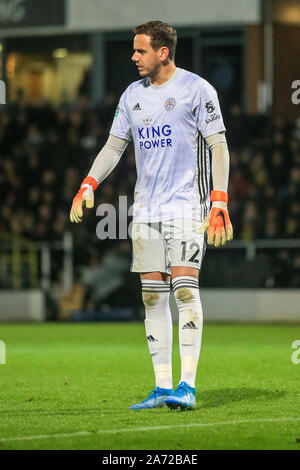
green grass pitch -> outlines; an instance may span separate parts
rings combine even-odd
[[[205,324],[196,386],[197,398],[197,410],[188,412],[172,411],[166,408],[142,411],[130,411],[129,406],[142,400],[154,386],[152,366],[146,343],[143,324],[69,324],[0,325],[0,339],[6,342],[7,364],[0,366],[0,450],[11,449],[95,449],[112,450],[116,449],[173,450],[218,449],[300,449],[300,366],[292,363],[292,342],[300,338],[300,326],[276,325],[219,325]],[[175,326],[173,359],[174,385],[178,383],[180,370],[177,333]]]

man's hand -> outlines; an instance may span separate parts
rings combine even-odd
[[[230,220],[227,208],[227,204],[228,198],[227,193],[220,191],[211,191],[211,201],[213,201],[213,206],[208,216],[205,220],[204,225],[204,233],[208,228],[208,234],[207,243],[216,247],[218,247],[233,239],[233,229]]]
[[[233,230],[232,225],[230,221],[229,216],[227,209],[216,207],[212,207],[210,212],[204,223],[204,233],[208,228],[208,234],[207,243],[216,247],[218,247],[233,239]]]
[[[78,223],[82,221],[83,215],[83,207],[92,208],[94,205],[94,191],[98,185],[96,180],[92,177],[88,177],[84,179],[82,184],[78,192],[74,198],[72,206],[70,213],[70,218],[71,222],[75,222]]]

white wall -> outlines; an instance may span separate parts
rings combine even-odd
[[[66,21],[68,29],[97,29],[104,30],[127,29],[150,20],[159,20],[167,22],[175,26],[180,26],[235,23],[256,23],[260,22],[260,8],[261,0],[147,0],[67,0],[67,4]]]
[[[7,321],[11,322],[18,321],[35,321],[40,322],[45,320],[46,314],[44,294],[41,290],[35,289],[30,290],[0,290],[0,321]]]
[[[213,321],[226,322],[300,322],[300,289],[200,289],[200,293],[203,307],[204,318],[204,322],[215,322]],[[45,321],[45,304],[43,292],[39,290],[16,291],[7,290],[0,290],[0,321]],[[172,295],[171,297],[171,307],[174,319],[178,320],[178,311]]]

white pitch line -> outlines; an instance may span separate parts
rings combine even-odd
[[[147,427],[133,428],[103,430],[93,431],[82,431],[71,433],[66,433],[42,435],[26,436],[2,438],[0,436],[0,442],[3,443],[3,442],[16,441],[45,439],[62,438],[70,438],[78,436],[90,436],[96,434],[112,434],[133,432],[152,431],[166,430],[174,428],[180,428],[209,427],[227,425],[234,425],[251,423],[278,422],[296,421],[300,421],[300,417],[294,417],[286,418],[270,418],[254,420],[237,420],[220,422],[202,423],[180,424]]]

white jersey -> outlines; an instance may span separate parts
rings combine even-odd
[[[114,136],[134,142],[137,173],[137,179],[134,194],[133,222],[155,222],[180,218],[196,218],[203,221],[210,208],[210,153],[204,138],[225,130],[216,91],[207,81],[195,74],[177,67],[171,78],[161,86],[154,86],[148,77],[132,83],[125,91],[121,97],[110,132]]]

